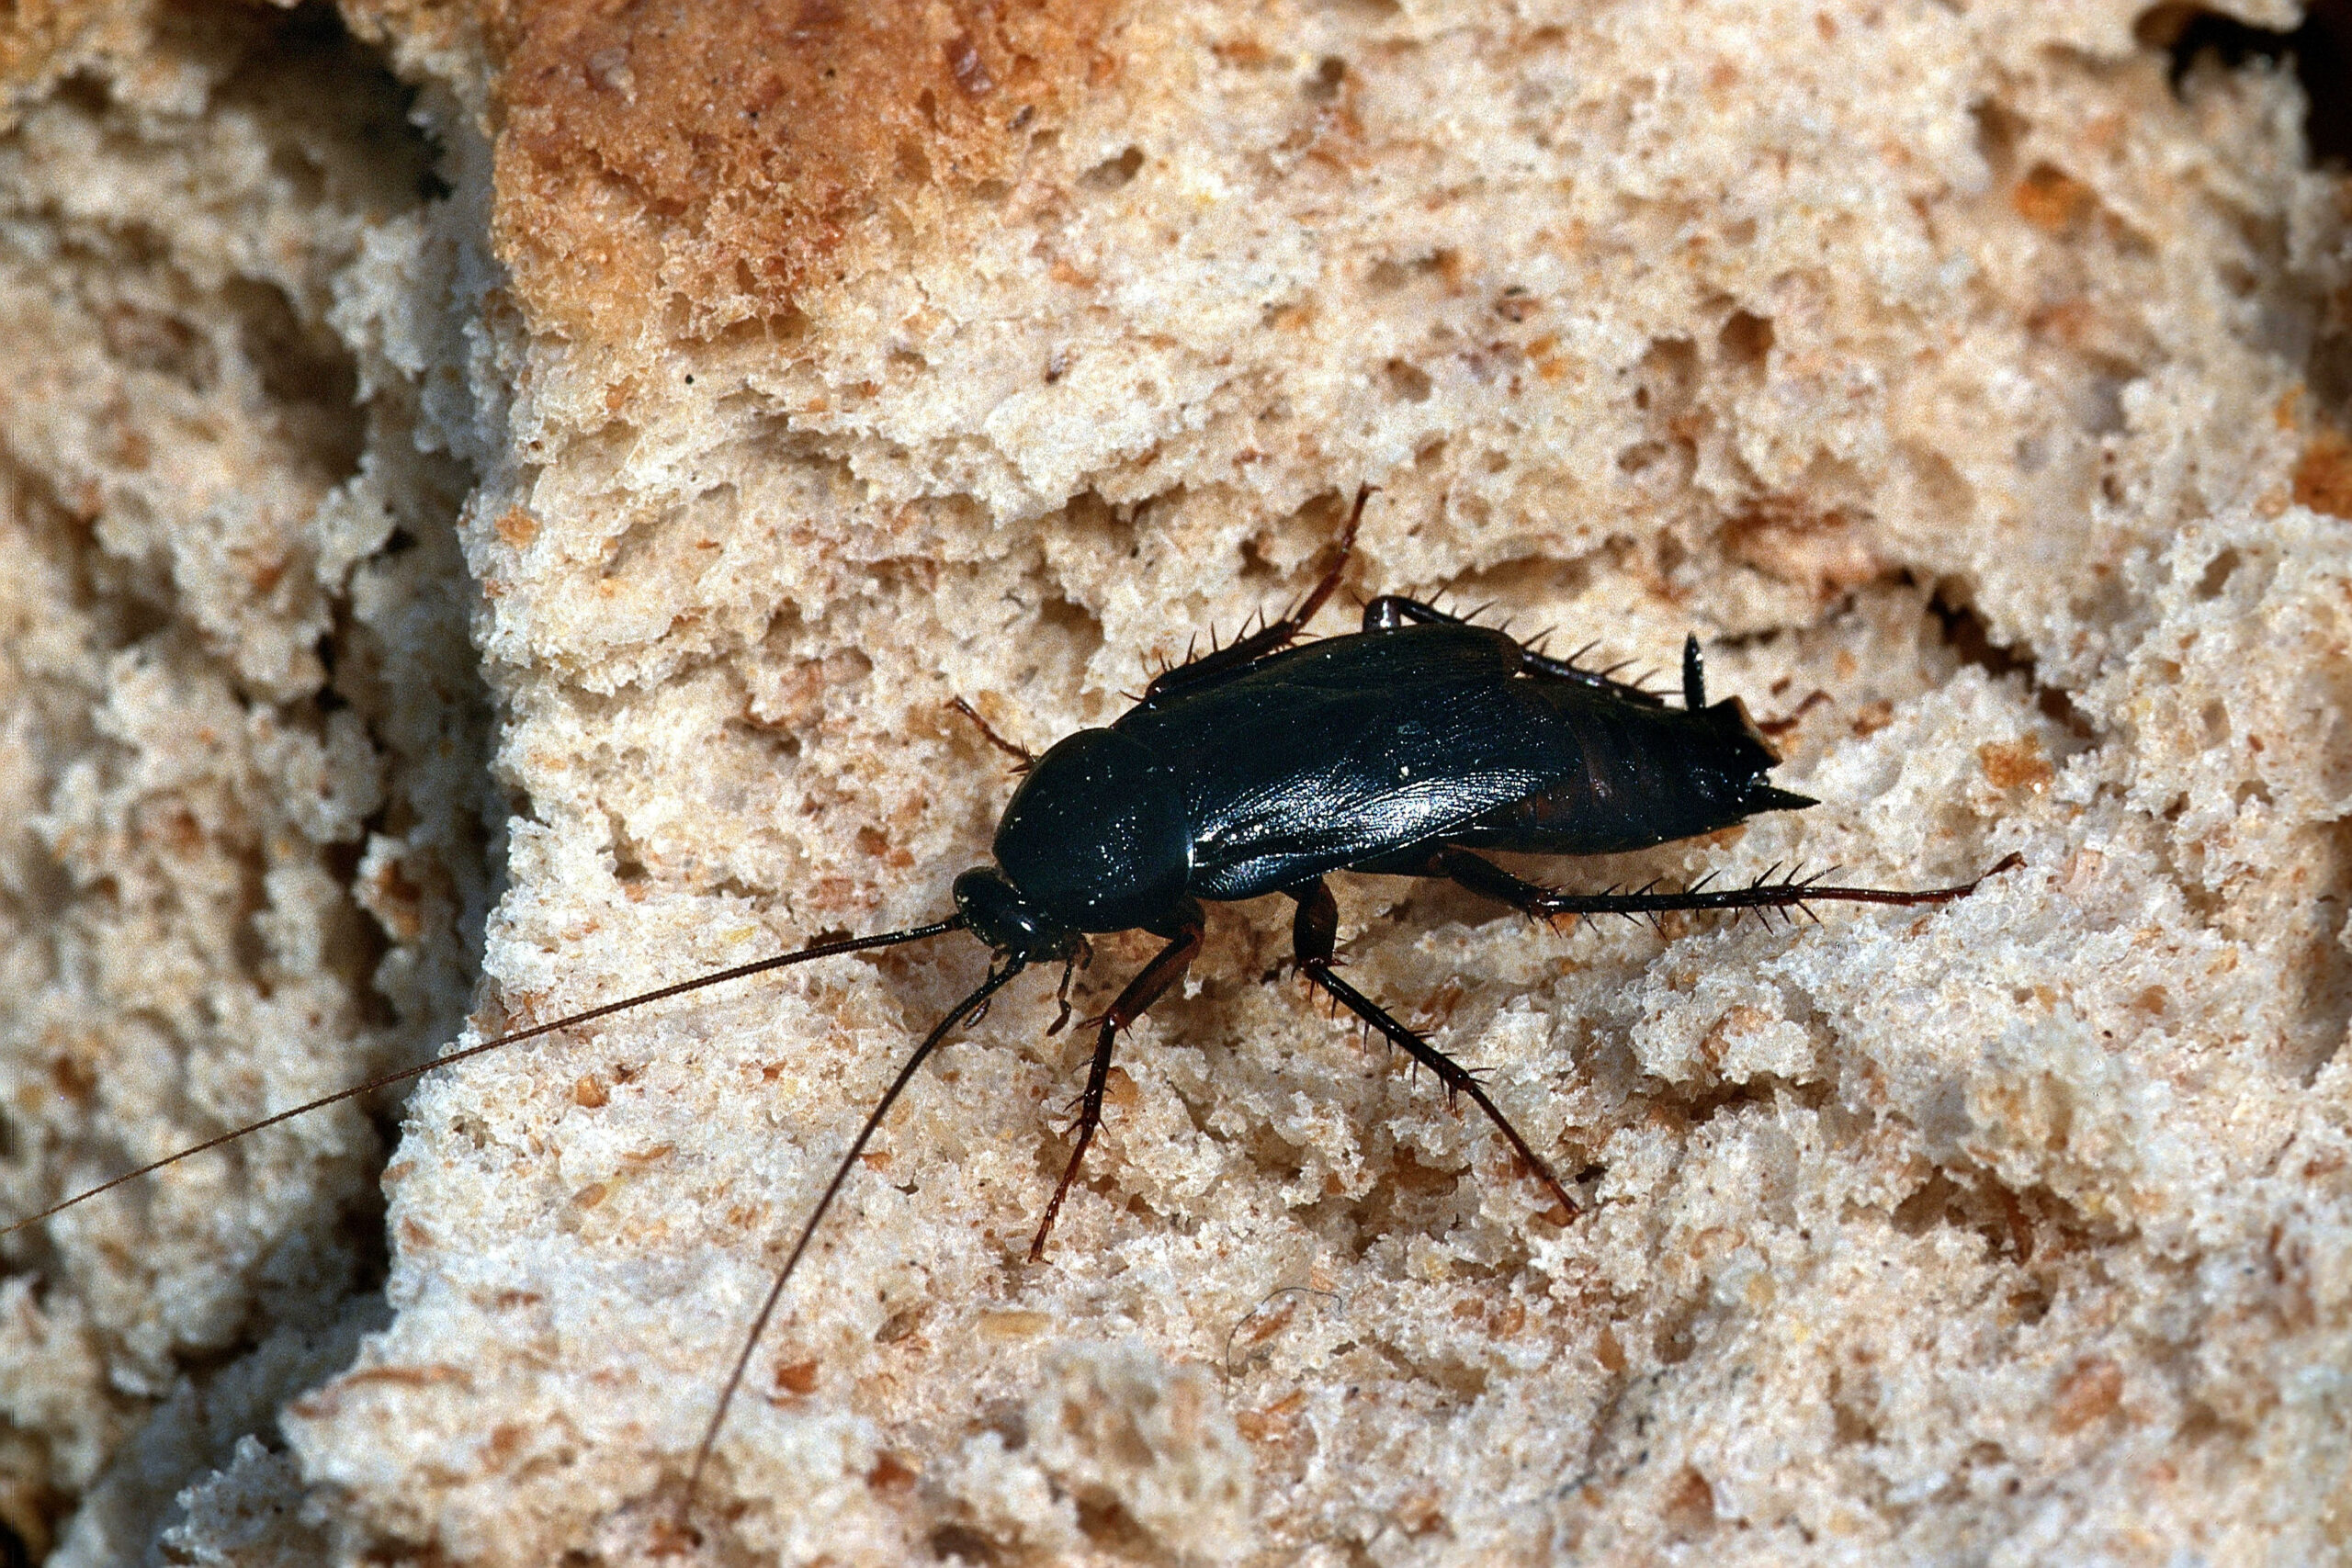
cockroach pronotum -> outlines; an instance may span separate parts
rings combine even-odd
[[[970,931],[993,952],[989,974],[916,1045],[849,1144],[769,1288],[718,1395],[679,1499],[682,1528],[755,1349],[824,1217],[884,1120],[931,1055],[1033,963],[1063,964],[1063,994],[1089,936],[1139,929],[1165,942],[1101,1017],[1068,1161],[1029,1247],[1038,1260],[1098,1127],[1118,1036],[1182,976],[1203,943],[1203,903],[1287,896],[1299,974],[1474,1105],[1569,1216],[1579,1211],[1567,1189],[1469,1070],[1335,973],[1336,904],[1323,879],[1335,871],[1442,878],[1535,917],[1799,909],[1823,900],[1914,906],[1950,902],[2021,861],[2014,853],[1970,883],[1908,893],[1769,874],[1747,886],[1565,894],[1518,877],[1478,851],[1592,857],[1704,835],[1759,814],[1816,804],[1768,782],[1778,759],[1736,697],[1709,704],[1696,637],[1683,645],[1680,705],[1414,598],[1385,594],[1368,602],[1359,632],[1298,644],[1303,629],[1337,587],[1370,494],[1357,494],[1332,565],[1289,615],[1157,676],[1129,711],[1107,728],[1081,729],[1034,758],[958,705],[1025,773],[992,838],[993,862],[956,878],[953,914],[926,925],[820,944],[689,979],[489,1040],[260,1120],[131,1171],[6,1227],[9,1234],[177,1161],[321,1108],[481,1054],[716,985],[819,959]]]

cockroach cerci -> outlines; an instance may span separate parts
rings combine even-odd
[[[6,1227],[13,1232],[162,1167],[329,1104],[484,1053],[705,987],[813,960],[970,931],[993,951],[990,973],[918,1043],[848,1145],[766,1294],[714,1407],[680,1500],[683,1524],[751,1358],[818,1228],[876,1133],[927,1058],[1032,964],[1061,963],[1063,993],[1089,935],[1141,929],[1166,942],[1102,1014],[1066,1168],[1041,1216],[1029,1256],[1039,1258],[1098,1126],[1118,1036],[1179,980],[1203,943],[1203,902],[1287,896],[1299,974],[1475,1105],[1570,1216],[1579,1205],[1472,1072],[1335,974],[1336,906],[1323,878],[1336,871],[1442,878],[1535,917],[1799,909],[1822,900],[1928,906],[1965,897],[1983,880],[1912,893],[1768,875],[1744,886],[1566,894],[1520,878],[1478,851],[1589,857],[1656,846],[1815,802],[1768,782],[1778,759],[1736,698],[1708,703],[1697,640],[1684,642],[1680,706],[1415,599],[1385,594],[1366,604],[1360,632],[1294,645],[1339,582],[1371,490],[1359,492],[1329,570],[1285,618],[1157,676],[1133,707],[1109,727],[1080,730],[1034,759],[958,705],[1025,773],[994,831],[993,862],[957,877],[948,917],[908,930],[831,942],[694,978],[481,1043],[262,1120],[132,1171]]]

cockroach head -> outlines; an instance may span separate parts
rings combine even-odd
[[[1078,934],[1055,920],[1011,884],[998,869],[983,865],[960,874],[953,886],[953,900],[970,930],[997,952],[1024,964],[1062,955],[1072,949]]]

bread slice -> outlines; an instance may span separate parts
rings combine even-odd
[[[489,777],[490,703],[466,635],[470,593],[452,525],[485,447],[469,412],[456,281],[484,225],[458,199],[427,206],[432,150],[408,121],[418,99],[325,12],[136,6],[12,18],[11,106],[0,151],[0,330],[10,348],[0,407],[0,1202],[14,1218],[140,1162],[428,1054],[459,1027],[473,991],[507,805]],[[37,1558],[71,1521],[58,1562],[140,1560],[188,1482],[231,1461],[240,1435],[272,1431],[277,1405],[349,1359],[361,1329],[380,1317],[382,1139],[349,1105],[82,1207],[8,1243],[0,1302],[0,1523]]]
[[[1024,1264],[1086,1044],[1052,1033],[1054,976],[1023,979],[913,1086],[754,1355],[695,1518],[705,1554],[804,1560],[1916,1558],[2315,1560],[2341,1496],[2346,1423],[2310,1371],[2346,1358],[2346,863],[2347,236],[2344,182],[2312,166],[2288,70],[2172,56],[2132,7],[1148,6],[965,11],[797,3],[706,9],[354,12],[421,93],[449,191],[356,222],[324,321],[377,416],[358,466],[423,434],[470,468],[458,524],[510,823],[470,1040],[810,941],[938,917],[1012,783],[954,697],[1032,750],[1116,715],[1158,664],[1300,593],[1357,486],[1376,484],[1348,586],[1440,593],[1665,670],[1690,629],[1823,806],[1643,856],[1526,868],[1579,886],[1831,863],[1890,886],[1951,881],[2020,850],[2028,864],[1940,912],[1826,910],[1813,926],[1531,927],[1444,887],[1365,877],[1338,886],[1348,976],[1465,1061],[1594,1206],[1564,1226],[1485,1126],[1308,1006],[1284,973],[1286,908],[1218,909],[1194,974],[1122,1046],[1107,1123],[1041,1268]],[[982,973],[975,944],[951,938],[680,999],[448,1070],[420,1088],[390,1171],[390,1325],[277,1417],[288,1445],[206,1453],[174,1547],[523,1562],[673,1550],[676,1491],[778,1253],[905,1051]],[[459,845],[481,809],[462,763],[404,750],[384,766]],[[1156,943],[1105,939],[1075,999],[1098,1011]],[[130,117],[130,66],[27,112]],[[150,1506],[77,1521],[73,1551],[132,1550]],[[307,1376],[268,1341],[231,1370],[275,1391]],[[78,1492],[138,1412],[129,1405],[51,1488]],[[87,1379],[139,1353],[112,1329],[82,1335]],[[123,1447],[100,1488],[173,1472]],[[414,1040],[429,1007],[339,1040]],[[383,712],[445,711],[395,678]],[[190,92],[187,139],[228,118]]]

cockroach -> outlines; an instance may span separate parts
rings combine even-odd
[[[684,1529],[730,1404],[814,1235],[879,1127],[930,1056],[1031,964],[1061,963],[1062,1025],[1071,974],[1092,935],[1139,930],[1165,942],[1101,1016],[1066,1167],[1042,1213],[1028,1256],[1038,1261],[1097,1130],[1118,1037],[1184,975],[1204,942],[1204,905],[1279,894],[1294,901],[1293,944],[1298,974],[1476,1108],[1568,1217],[1580,1211],[1566,1187],[1468,1069],[1335,973],[1336,904],[1323,879],[1337,871],[1445,879],[1533,917],[1800,910],[1825,900],[1918,907],[1951,901],[2021,862],[2014,853],[1969,883],[1916,892],[1854,886],[1770,874],[1742,886],[1566,893],[1522,879],[1482,856],[1481,850],[1574,857],[1620,853],[1711,833],[1759,814],[1816,805],[1768,781],[1779,758],[1736,697],[1709,703],[1697,638],[1684,641],[1679,705],[1410,596],[1382,595],[1366,604],[1360,632],[1300,643],[1305,627],[1338,587],[1372,488],[1358,492],[1330,567],[1289,615],[1159,674],[1116,722],[1069,735],[1038,758],[1003,739],[961,700],[955,704],[1024,774],[994,830],[991,863],[965,872],[953,884],[954,914],[921,927],[829,942],[685,980],[494,1038],[260,1120],[116,1178],[1,1230],[9,1235],[139,1177],[297,1116],[482,1054],[690,992],[816,960],[968,931],[992,950],[990,971],[916,1045],[849,1143],[761,1303],[709,1417],[681,1495],[677,1522]]]

